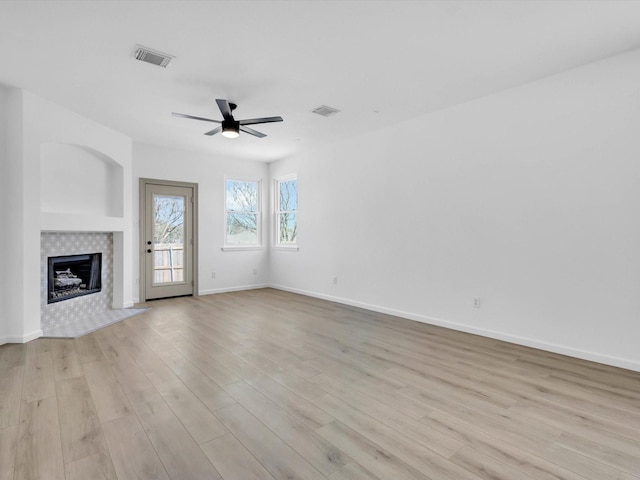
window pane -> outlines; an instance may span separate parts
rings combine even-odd
[[[258,183],[246,181],[226,180],[226,210],[230,212],[258,212]]]
[[[278,218],[279,230],[279,243],[295,243],[297,235],[297,214],[289,212],[287,213],[280,213]]]
[[[279,191],[280,211],[286,211],[297,210],[297,179],[287,181],[283,181],[279,183]]]
[[[258,244],[257,225],[257,214],[247,213],[229,213],[227,216],[227,244],[239,245],[246,244]]]

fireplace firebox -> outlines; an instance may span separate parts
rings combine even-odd
[[[96,293],[101,291],[101,279],[102,253],[90,253],[92,254],[70,255],[64,256],[48,257],[48,298],[47,303],[53,303],[85,295]]]

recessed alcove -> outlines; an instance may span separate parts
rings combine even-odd
[[[124,173],[122,166],[110,157],[89,147],[71,144],[50,142],[41,144],[41,211],[49,213],[61,213],[69,215],[95,215],[103,217],[123,217],[123,195]]]

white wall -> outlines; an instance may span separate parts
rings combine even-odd
[[[40,335],[39,322],[39,310],[30,305],[28,291],[29,265],[25,265],[24,254],[28,245],[25,241],[25,233],[31,224],[24,214],[29,205],[28,194],[23,187],[29,171],[22,161],[24,149],[24,136],[25,124],[23,110],[23,91],[7,87],[4,91],[4,103],[2,113],[5,136],[4,148],[7,155],[3,158],[2,207],[2,223],[4,231],[4,246],[6,253],[3,262],[3,268],[12,273],[10,278],[5,279],[0,314],[2,329],[0,333],[0,343],[25,341]],[[35,315],[37,321],[25,322],[25,312],[29,315]],[[39,244],[36,249],[39,257]]]
[[[134,211],[138,213],[139,197],[139,178],[146,178],[197,183],[199,192],[198,223],[199,263],[198,288],[200,295],[263,286],[268,283],[268,249],[245,251],[222,251],[224,236],[224,178],[263,180],[263,212],[264,222],[263,241],[267,243],[268,237],[267,207],[268,167],[266,163],[216,158],[206,154],[166,149],[138,143],[134,143],[133,154],[134,161],[133,176],[134,200],[135,204]],[[134,229],[134,265],[139,265],[139,257],[142,247],[139,242],[139,227],[137,222]],[[134,297],[139,298],[139,268],[134,269]],[[212,138],[212,141],[231,141],[223,138]],[[216,273],[216,278],[212,279],[212,272]]]
[[[0,225],[7,225],[8,205],[11,203],[8,195],[9,187],[9,173],[8,148],[7,141],[9,89],[0,86]],[[4,343],[6,338],[9,334],[9,315],[7,309],[9,300],[6,296],[6,286],[7,276],[0,275],[0,344]],[[0,235],[0,252],[6,252],[8,247],[6,240],[8,236],[7,233]]]
[[[640,294],[640,218],[637,211],[640,204],[640,50],[569,71],[563,74],[402,123],[395,127],[355,138],[334,147],[271,164],[271,177],[297,171],[300,194],[299,253],[271,251],[271,283],[284,288],[580,357],[640,370]],[[481,298],[481,308],[472,307],[472,296]]]

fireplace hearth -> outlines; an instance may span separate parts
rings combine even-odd
[[[102,257],[102,253],[90,253],[92,254],[69,255],[52,257],[48,257],[48,274],[47,303],[54,303],[85,295],[96,293],[101,291],[102,284],[101,279]]]

